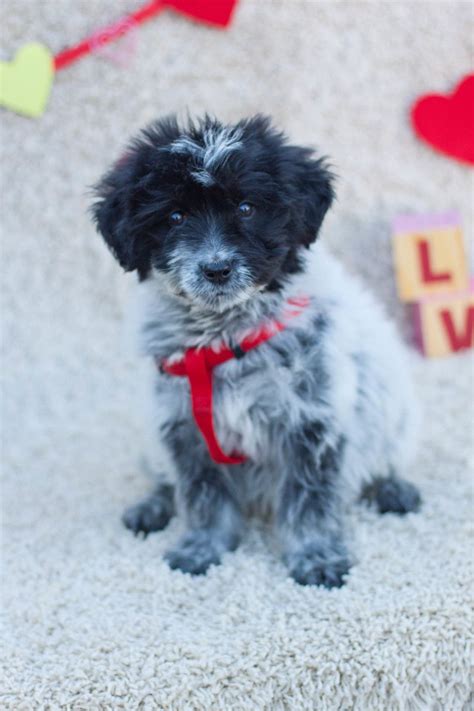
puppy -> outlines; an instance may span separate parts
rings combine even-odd
[[[156,434],[169,449],[176,466],[176,488],[163,480],[151,497],[124,512],[124,523],[132,531],[146,533],[164,528],[177,507],[186,519],[187,533],[165,557],[172,568],[199,575],[239,545],[248,512],[271,513],[283,558],[292,577],[299,583],[330,587],[342,585],[350,566],[342,516],[346,499],[362,495],[383,512],[404,513],[418,509],[420,498],[416,488],[402,478],[413,455],[416,414],[404,353],[394,330],[372,298],[319,243],[312,247],[334,195],[333,179],[325,161],[306,148],[292,145],[261,115],[228,126],[207,116],[182,128],[173,117],[158,121],[139,134],[123,157],[99,183],[93,213],[98,229],[123,269],[138,272],[141,309],[140,339],[143,352],[154,358],[154,390],[159,418]]]

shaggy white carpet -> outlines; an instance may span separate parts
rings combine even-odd
[[[448,90],[472,66],[471,3],[323,2],[299,0],[242,0],[229,32],[205,28],[168,12],[137,31],[137,56],[125,70],[94,56],[57,75],[47,112],[37,122],[2,112],[3,417],[4,433],[2,503],[3,535],[4,663],[0,691],[1,709],[144,709],[221,711],[469,709],[472,559],[472,361],[467,353],[436,362],[412,356],[426,415],[420,456],[411,476],[425,497],[422,513],[404,518],[353,508],[353,547],[358,559],[345,588],[331,591],[297,587],[273,553],[266,532],[253,526],[240,550],[198,580],[169,570],[160,557],[178,533],[179,523],[145,541],[136,539],[120,524],[121,510],[147,491],[150,483],[140,468],[141,430],[135,383],[140,364],[122,347],[120,322],[130,280],[120,272],[89,223],[87,189],[121,149],[128,135],[154,117],[173,110],[210,111],[229,119],[259,111],[271,113],[295,140],[317,144],[331,156],[339,176],[339,199],[322,235],[350,267],[367,279],[407,335],[409,325],[395,294],[390,249],[390,221],[396,213],[459,209],[468,236],[472,229],[470,170],[436,154],[413,139],[406,112],[419,92]],[[2,4],[2,58],[9,58],[25,40],[41,40],[56,51],[139,5],[139,0],[21,0]]]

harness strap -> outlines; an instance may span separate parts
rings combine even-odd
[[[217,440],[213,420],[213,403],[212,370],[213,366],[208,365],[205,349],[187,349],[184,360],[187,374],[189,379],[191,390],[192,410],[195,421],[207,444],[210,456],[215,462],[223,464],[239,464],[245,461],[246,457],[236,454],[228,455],[223,452]]]
[[[206,443],[211,457],[218,464],[239,464],[248,460],[245,456],[238,453],[227,454],[221,449],[216,436],[213,419],[213,391],[212,372],[215,367],[229,360],[243,357],[246,353],[267,341],[286,327],[284,322],[274,321],[245,337],[240,344],[233,348],[222,346],[218,351],[211,348],[187,348],[183,359],[169,363],[167,359],[161,360],[156,359],[158,367],[169,375],[187,377],[190,383],[192,410],[194,419]],[[292,298],[287,301],[291,308],[285,311],[284,318],[288,319],[298,316],[309,303],[309,297]]]

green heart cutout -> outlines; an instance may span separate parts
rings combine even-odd
[[[15,112],[31,117],[38,117],[43,114],[49,96],[54,74],[54,59],[48,48],[38,43],[29,43],[20,49],[12,62],[0,62],[0,105]]]

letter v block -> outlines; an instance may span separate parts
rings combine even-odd
[[[413,306],[415,322],[415,331],[417,344],[425,355],[429,357],[444,356],[459,351],[474,347],[474,278],[467,291],[427,297]]]
[[[414,216],[400,216],[394,222],[394,254],[397,283],[400,299],[407,302],[414,302],[426,296],[469,289],[469,280],[462,233],[458,217],[454,212],[438,215]]]

